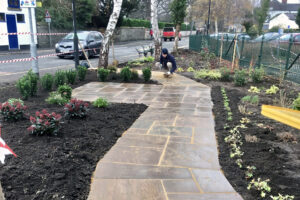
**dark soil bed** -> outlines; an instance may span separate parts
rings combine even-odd
[[[141,104],[111,104],[108,108],[102,109],[95,108],[91,105],[88,115],[85,119],[63,120],[59,136],[30,136],[27,129],[30,126],[29,115],[34,115],[36,111],[40,111],[43,109],[63,115],[63,107],[61,106],[47,104],[44,100],[48,97],[48,93],[43,91],[38,91],[37,97],[30,98],[24,103],[28,107],[26,119],[16,122],[2,122],[2,137],[4,140],[18,156],[17,158],[10,156],[6,157],[5,164],[1,166],[0,174],[0,178],[4,193],[7,200],[18,200],[63,199],[72,200],[87,199],[92,175],[97,163],[109,149],[113,146],[120,135],[133,124],[133,123],[147,107]],[[4,102],[9,98],[20,98],[19,94],[13,84],[10,84],[5,87],[0,87],[0,102]],[[72,86],[74,88],[88,82],[97,80],[94,72],[89,72],[86,81],[78,83]]]

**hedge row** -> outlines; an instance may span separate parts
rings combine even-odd
[[[122,22],[121,26],[132,27],[140,27],[151,28],[151,22],[148,20],[138,19],[128,18],[124,18]],[[159,22],[158,24],[160,29],[163,29],[165,27],[175,27],[175,25],[171,23],[165,22]],[[182,24],[181,26],[181,30],[183,31],[190,30],[190,25]]]

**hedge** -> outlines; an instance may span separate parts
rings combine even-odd
[[[128,18],[124,18],[122,22],[121,26],[130,27],[140,27],[151,28],[151,22],[148,20],[138,19]],[[160,29],[163,29],[165,27],[175,27],[175,25],[171,23],[165,22],[159,22],[158,24]],[[190,25],[182,24],[181,27],[181,31],[190,30]]]

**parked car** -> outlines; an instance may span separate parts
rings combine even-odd
[[[175,40],[175,35],[176,29],[173,27],[165,27],[163,30],[163,35],[164,41],[167,41],[168,38],[171,42],[174,38]],[[181,36],[182,38],[180,31],[179,33],[179,40],[181,40]]]
[[[100,48],[102,44],[103,39],[103,35],[99,32],[93,31],[80,31],[76,34],[78,35],[78,39],[82,47],[83,48],[88,50],[85,51],[88,58],[89,57],[96,55],[100,53]],[[64,53],[57,56],[60,58],[62,58],[70,56],[74,57],[74,45],[73,43],[74,33],[70,33],[67,35],[60,41],[55,45],[55,49],[56,53]],[[84,56],[83,52],[80,47],[80,45],[78,45],[79,51],[79,56],[83,58]]]
[[[273,43],[289,43],[291,37],[292,35],[293,43],[296,45],[300,45],[300,33],[287,33],[285,34],[279,38],[278,38],[276,42]]]
[[[274,40],[275,40],[283,35],[284,34],[280,34],[276,32],[269,32],[271,33],[267,33],[263,35],[262,35],[251,41],[252,42],[261,42],[263,37],[264,37],[264,42],[268,42]]]
[[[251,38],[248,34],[244,33],[239,33],[237,37],[238,37],[238,40],[242,41],[244,39],[246,41],[252,40],[251,39]]]

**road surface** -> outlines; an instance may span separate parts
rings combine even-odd
[[[4,64],[0,64],[0,83],[7,83],[15,81],[25,74],[31,67],[31,61],[26,61],[22,62],[10,63]],[[136,48],[149,45],[154,42],[148,40],[141,41],[135,41],[123,43],[116,44],[114,47],[115,51],[115,57],[120,63],[135,59],[139,57]],[[38,64],[39,62],[40,75],[47,73],[54,73],[56,70],[61,69],[65,70],[74,68],[74,62],[72,58],[59,59],[56,55],[51,57],[43,58],[39,59]],[[0,61],[7,60],[25,58],[30,58],[29,50],[28,52],[0,52]],[[187,37],[182,39],[179,43],[179,47],[184,48],[188,47],[189,38]],[[54,49],[52,50],[38,50],[38,55],[46,55],[55,53]],[[168,41],[169,42],[163,42],[163,47],[168,48],[170,52],[173,48],[174,44],[173,40],[172,42]],[[90,59],[92,67],[97,67],[99,57],[97,56]],[[113,62],[112,61],[112,48],[110,48],[109,63]]]

